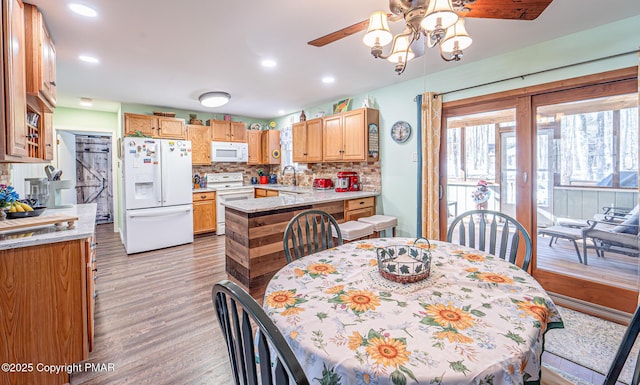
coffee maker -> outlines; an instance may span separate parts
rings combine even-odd
[[[360,191],[359,177],[356,172],[348,171],[343,172],[338,172],[335,190],[337,192]]]

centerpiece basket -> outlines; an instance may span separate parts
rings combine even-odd
[[[430,274],[431,262],[432,257],[431,252],[431,243],[425,238],[421,237],[416,239],[412,245],[392,245],[376,248],[377,262],[378,270],[381,276],[391,281],[405,284],[417,282],[427,278]]]

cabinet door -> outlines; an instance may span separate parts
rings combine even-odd
[[[371,216],[375,214],[374,209],[373,207],[366,207],[368,208],[364,208],[347,211],[345,213],[344,221],[356,221],[360,218],[367,217]]]
[[[160,117],[162,118],[158,118],[158,125],[157,136],[161,138],[178,139],[184,139],[186,138],[184,126],[184,122],[182,119],[164,118]]]
[[[46,87],[47,91],[45,95],[54,108],[57,102],[56,63],[56,53],[55,46],[46,28],[44,28],[45,38],[43,45],[43,68],[44,86]]]
[[[262,143],[261,139],[263,131],[254,130],[250,130],[247,134],[248,150],[248,165],[255,165],[259,164],[262,160]]]
[[[301,122],[293,124],[292,129],[292,156],[293,162],[307,162],[307,126],[306,122]]]
[[[240,142],[247,143],[247,133],[246,124],[243,122],[230,122],[230,141],[235,142]]]
[[[280,151],[280,132],[276,130],[269,130],[263,131],[262,140],[262,159],[264,164],[269,164],[271,165],[280,164],[280,157],[274,157],[274,151]]]
[[[4,63],[6,75],[4,89],[0,91],[5,93],[4,105],[6,117],[4,122],[7,136],[6,141],[6,155],[27,156],[26,96],[25,37],[24,6],[21,0],[2,0],[3,11],[2,16],[2,23],[5,36],[3,36],[4,46]]]
[[[187,125],[187,139],[191,141],[192,145],[192,165],[210,165],[211,161],[210,157],[211,153],[210,138],[210,132],[209,127],[198,125]]]
[[[215,231],[216,227],[215,200],[206,200],[202,201],[193,202],[193,222],[194,234],[199,234],[204,233],[211,232]]]
[[[138,131],[142,134],[154,137],[156,136],[157,117],[135,114],[125,114],[124,119],[125,135],[130,134],[134,134]]]
[[[41,142],[44,148],[42,156],[44,160],[53,160],[54,146],[54,140],[53,117],[53,113],[44,113],[44,119],[42,127],[43,133],[43,142]]]
[[[230,122],[226,121],[214,120],[210,120],[212,141],[230,141]]]
[[[323,158],[323,119],[315,119],[307,121],[306,130],[306,137],[307,141],[306,148],[307,152],[306,156],[307,162],[322,162]]]
[[[365,112],[364,108],[359,110],[351,111],[343,114],[343,148],[342,159],[345,161],[366,161],[367,139],[365,123]]]
[[[269,197],[279,196],[279,192],[274,190],[266,190],[266,196]]]
[[[338,161],[342,160],[343,146],[343,139],[342,116],[338,115],[339,116],[331,116],[324,119],[323,151],[323,161]]]
[[[255,198],[259,198],[266,197],[267,195],[267,190],[259,188],[256,188],[254,192],[254,194]]]

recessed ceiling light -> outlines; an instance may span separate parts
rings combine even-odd
[[[81,98],[80,99],[80,105],[85,107],[89,107],[93,106],[92,100],[91,98],[83,97]]]
[[[261,61],[261,64],[263,67],[270,68],[276,67],[277,63],[275,60],[269,59],[265,59]]]
[[[94,10],[94,9],[82,4],[76,3],[69,3],[69,8],[74,12],[80,15],[87,17],[96,17],[98,12]]]
[[[99,63],[99,60],[96,58],[92,56],[84,55],[80,55],[79,54],[78,59],[84,62],[95,64]]]
[[[335,82],[335,78],[331,76],[326,76],[322,78],[322,82],[326,84],[330,84]]]
[[[282,115],[286,112],[283,110],[279,110],[278,113],[278,115]]]

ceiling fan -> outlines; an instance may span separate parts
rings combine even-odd
[[[371,52],[374,57],[388,59],[396,64],[396,73],[401,74],[406,67],[406,62],[424,53],[425,40],[428,47],[439,45],[442,58],[447,61],[459,61],[462,56],[462,50],[471,44],[471,40],[464,27],[464,17],[481,18],[526,20],[535,20],[553,0],[389,0],[390,13],[374,12],[370,18],[308,42],[312,46],[321,47],[339,40],[361,31],[368,30],[362,42],[371,47]],[[387,19],[393,21],[405,20],[406,26],[405,31],[393,37],[388,28]],[[387,44],[393,40],[392,52],[387,55],[382,55],[382,46]]]

